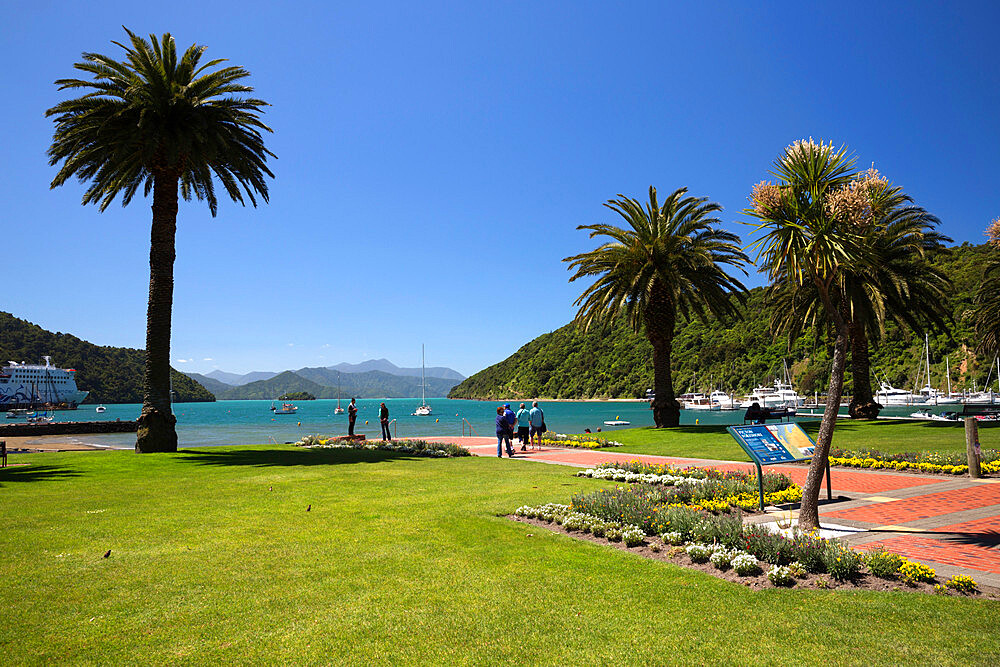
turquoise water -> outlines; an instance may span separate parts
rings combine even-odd
[[[347,432],[347,414],[333,415],[337,400],[297,401],[298,411],[295,415],[275,415],[270,411],[271,401],[220,401],[213,403],[180,403],[174,405],[179,443],[181,447],[293,442],[308,434],[341,435]],[[497,402],[443,399],[428,400],[435,414],[430,417],[411,416],[419,403],[419,399],[385,399],[391,418],[396,418],[396,437],[458,436],[462,434],[463,417],[471,423],[477,435],[493,436]],[[541,402],[549,429],[560,433],[579,433],[588,428],[610,434],[619,429],[654,425],[647,402],[591,401]],[[56,421],[135,420],[142,406],[136,404],[107,405],[106,413],[96,414],[94,405],[86,405],[75,411],[56,412]],[[743,410],[718,412],[682,411],[682,425],[742,424]],[[380,399],[358,400],[359,412],[356,432],[372,438],[381,436],[377,416]],[[133,447],[135,438],[133,434],[77,436],[85,441],[116,447]],[[882,412],[887,416],[910,414],[914,408],[899,408]],[[631,426],[614,427],[603,425],[604,420],[631,421]],[[818,415],[800,415],[799,420],[818,419]],[[519,403],[511,403],[516,412]]]

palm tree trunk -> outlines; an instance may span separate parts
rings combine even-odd
[[[140,452],[177,452],[176,418],[172,415],[170,389],[170,341],[176,223],[178,207],[178,177],[159,173],[154,178],[150,259],[150,279],[147,315],[147,327],[143,389],[143,408],[140,416],[135,451]]]
[[[652,405],[654,423],[657,428],[679,425],[680,407],[674,396],[671,371],[671,363],[672,341],[668,338],[658,338],[654,340],[651,336],[650,340],[653,346],[654,388],[655,395]]]
[[[862,326],[852,324],[849,329],[851,348],[851,362],[853,393],[849,408],[849,413],[852,418],[872,420],[877,418],[882,406],[874,400],[871,382],[871,371],[867,337]]]
[[[818,514],[818,499],[822,481],[828,459],[843,391],[843,383],[846,366],[846,360],[849,335],[849,328],[842,317],[836,316],[836,336],[833,352],[830,381],[827,393],[826,404],[812,459],[804,486],[799,516],[799,528],[810,530],[819,527]]]
[[[653,294],[644,316],[645,333],[653,348],[654,391],[655,395],[652,405],[654,423],[657,428],[679,425],[680,407],[674,396],[671,371],[672,342],[676,321],[674,309],[669,297],[661,285],[656,285],[653,290]]]

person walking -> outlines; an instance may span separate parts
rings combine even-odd
[[[348,432],[348,437],[354,437],[355,435],[354,431],[358,409],[356,405],[356,400],[353,396],[348,407],[348,417],[349,421]]]
[[[529,413],[530,439],[534,447],[534,439],[537,434],[537,448],[541,450],[542,440],[542,435],[546,429],[544,419],[544,412],[538,406],[538,401],[532,401],[532,408]]]
[[[382,402],[379,409],[379,417],[381,425],[382,435],[382,441],[390,441],[392,440],[389,428],[389,412],[386,404]]]
[[[502,459],[503,445],[506,444],[506,449],[508,456],[512,458],[514,454],[511,442],[511,426],[505,414],[505,410],[503,406],[498,406],[496,420],[496,433],[498,442],[497,447],[497,457]]]
[[[521,403],[520,408],[516,414],[517,435],[518,439],[521,443],[521,452],[526,450],[529,438],[529,429],[530,421],[529,410],[526,409],[525,403]]]

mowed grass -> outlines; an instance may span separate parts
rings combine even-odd
[[[873,449],[889,453],[931,451],[964,453],[966,449],[964,430],[961,426],[941,426],[923,422],[884,420],[874,422],[838,420],[832,447],[852,450]],[[750,460],[723,426],[685,426],[661,429],[647,427],[609,432],[606,436],[626,445],[614,451],[668,456],[745,461]],[[979,428],[980,443],[983,449],[1000,449],[1000,427]],[[812,438],[817,438],[820,423],[818,420],[799,423]]]
[[[597,488],[605,483],[573,477],[571,468],[495,458],[417,459],[377,452],[305,450],[274,446],[187,450],[177,454],[136,455],[130,452],[82,452],[11,457],[32,465],[0,470],[3,515],[0,533],[0,653],[5,664],[43,663],[193,662],[344,663],[747,664],[991,664],[1000,656],[992,637],[1000,623],[1000,603],[902,592],[888,594],[774,590],[757,592],[698,573],[501,518],[521,504],[568,500],[576,490]]]

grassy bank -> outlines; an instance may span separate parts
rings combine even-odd
[[[925,422],[908,422],[887,420],[871,422],[839,420],[836,428],[833,446],[845,449],[874,449],[889,453],[929,451],[952,452],[964,452],[966,447],[963,427],[933,425]],[[728,433],[725,426],[683,426],[675,428],[657,429],[648,427],[616,431],[603,434],[626,445],[617,451],[671,456],[744,461],[749,459]],[[985,449],[1000,449],[1000,428],[980,428],[980,445]],[[814,439],[817,435],[820,421],[811,421],[800,424]]]
[[[33,465],[1,470],[0,591],[0,651],[6,664],[34,662],[375,662],[772,664],[776,662],[852,664],[990,664],[999,652],[988,639],[1000,622],[998,603],[912,594],[841,594],[825,591],[751,591],[742,586],[497,517],[525,503],[564,502],[577,490],[596,488],[606,483],[573,477],[567,468],[491,458],[418,459],[381,452],[248,447],[189,450],[173,455],[136,455],[130,452],[82,452],[14,457]]]

